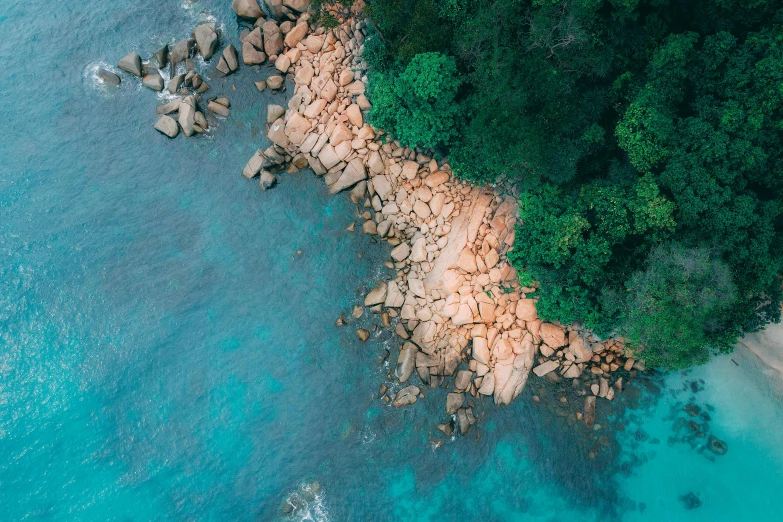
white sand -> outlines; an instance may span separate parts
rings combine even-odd
[[[760,332],[748,335],[738,341],[754,353],[768,366],[776,370],[782,380],[783,378],[783,324],[779,323],[770,325],[764,330]]]

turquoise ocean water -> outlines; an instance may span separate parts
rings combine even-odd
[[[386,248],[344,228],[355,219],[355,209],[346,197],[332,198],[310,172],[282,176],[279,187],[264,193],[238,173],[263,140],[265,107],[280,96],[258,93],[250,82],[268,75],[268,69],[246,69],[224,80],[209,80],[213,94],[231,98],[232,116],[219,122],[211,138],[168,140],[153,130],[155,105],[164,99],[125,75],[119,89],[107,89],[94,80],[94,71],[136,48],[146,58],[163,43],[183,39],[200,19],[215,19],[224,29],[223,43],[238,43],[238,27],[228,0],[105,2],[90,0],[59,2],[0,0],[0,100],[0,470],[0,520],[435,520],[528,521],[605,520],[783,520],[783,393],[748,353],[735,353],[688,373],[644,378],[612,405],[599,404],[607,436],[594,459],[588,458],[583,435],[552,407],[559,392],[535,382],[510,408],[476,405],[483,418],[471,435],[446,441],[434,427],[444,419],[442,389],[406,410],[391,409],[375,397],[388,369],[380,363],[385,349],[396,349],[390,334],[379,330],[366,344],[355,339],[354,328],[380,323],[376,316],[339,329],[334,320],[358,301],[363,290],[385,275]],[[709,432],[728,443],[728,454],[715,458],[673,430],[685,404],[696,404],[709,415]],[[690,493],[702,503],[690,510],[680,498]],[[545,396],[541,404],[532,401],[533,392]]]

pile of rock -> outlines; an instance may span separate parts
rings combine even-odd
[[[358,56],[364,39],[364,21],[351,21],[331,31],[318,28],[310,33],[308,14],[303,14],[287,32],[283,49],[274,64],[281,73],[293,74],[296,88],[286,110],[279,106],[267,107],[269,149],[257,151],[242,172],[250,178],[284,164],[292,172],[307,166],[324,179],[333,194],[349,189],[352,200],[361,206],[364,232],[379,236],[393,246],[390,265],[398,270],[393,281],[379,283],[367,296],[364,304],[373,312],[383,314],[385,323],[397,317],[396,331],[402,339],[394,375],[399,383],[406,383],[415,371],[424,385],[435,387],[456,374],[455,393],[449,396],[446,412],[457,416],[465,433],[475,421],[471,409],[465,406],[465,395],[492,395],[497,403],[508,403],[522,391],[540,340],[533,302],[521,305],[516,273],[504,258],[513,243],[516,207],[513,199],[459,182],[451,174],[449,165],[416,151],[379,140],[383,133],[366,124],[364,114],[371,106],[364,94],[366,77],[361,73],[366,67]],[[398,406],[413,404],[421,391],[416,385],[400,389],[391,404]],[[273,22],[264,22],[263,34],[267,34]],[[458,372],[462,362],[468,367]]]
[[[602,342],[574,328],[569,327],[564,329],[543,323],[540,329],[541,342],[534,372],[537,376],[546,378],[556,383],[563,379],[571,379],[579,393],[593,399],[586,400],[583,414],[577,417],[584,420],[588,427],[592,427],[592,419],[591,410],[594,410],[596,397],[611,401],[624,387],[624,376],[634,375],[638,371],[644,371],[644,365],[642,361],[627,356],[621,339],[615,339]]]
[[[607,374],[620,363],[621,350],[611,345],[594,348],[574,331],[538,319],[535,300],[524,298],[533,288],[520,288],[517,275],[505,256],[513,245],[517,215],[517,201],[498,192],[471,186],[454,178],[447,162],[436,160],[422,152],[381,140],[382,132],[365,123],[365,113],[372,106],[365,96],[366,66],[360,56],[366,30],[364,21],[349,20],[336,29],[309,28],[309,14],[277,26],[286,37],[275,59],[271,49],[266,50],[279,72],[293,76],[296,87],[287,109],[273,104],[267,109],[268,137],[273,145],[254,154],[242,172],[249,179],[286,165],[289,173],[308,166],[328,185],[331,193],[346,191],[359,207],[363,231],[383,239],[393,247],[387,265],[397,271],[393,280],[380,282],[365,296],[364,305],[370,312],[380,314],[384,325],[396,323],[394,330],[401,339],[393,377],[401,386],[392,399],[386,394],[390,386],[382,386],[383,398],[397,407],[413,404],[421,394],[421,388],[408,382],[415,373],[425,387],[454,386],[446,401],[446,413],[456,419],[463,434],[476,422],[468,396],[492,396],[496,404],[507,404],[521,393],[534,366],[541,377],[553,373],[576,379],[586,371],[597,377],[597,395],[609,398]],[[272,21],[264,21],[261,35],[275,34]],[[363,341],[370,337],[367,329],[356,332]],[[445,434],[453,422],[441,424]]]
[[[171,138],[175,138],[181,131],[188,137],[206,133],[210,127],[210,118],[199,107],[202,102],[202,95],[211,88],[195,69],[194,54],[201,54],[204,60],[208,61],[214,56],[218,46],[220,34],[214,22],[200,23],[194,28],[191,38],[184,39],[171,46],[167,45],[153,53],[153,58],[147,62],[143,62],[141,56],[135,50],[121,59],[118,64],[119,69],[140,78],[143,85],[158,92],[165,90],[176,98],[155,108],[158,119],[154,125],[154,129]],[[228,45],[223,50],[215,70],[215,75],[224,76],[232,73],[239,69],[238,55],[233,45]],[[228,118],[230,104],[228,99],[223,97],[206,100],[206,110],[215,115]],[[121,79],[109,71],[102,69],[97,73],[105,83],[120,85]],[[177,73],[177,66],[184,62],[184,72]],[[163,72],[168,66],[169,70],[166,80]],[[153,65],[153,59],[158,65]],[[176,118],[171,115],[176,113]]]

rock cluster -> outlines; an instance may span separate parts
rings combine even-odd
[[[587,395],[582,418],[588,427],[592,427],[594,418],[595,398],[601,398],[611,401],[624,388],[623,376],[629,372],[644,371],[643,361],[626,357],[621,338],[601,342],[573,327],[561,328],[544,322],[539,329],[540,342],[539,353],[533,371],[538,377],[544,377],[554,382],[558,382],[563,379],[571,379],[574,385],[583,395]],[[617,375],[618,370],[623,375]]]
[[[364,307],[381,316],[383,325],[392,327],[400,339],[399,350],[392,359],[394,384],[382,385],[382,398],[397,408],[414,404],[422,394],[421,386],[452,388],[446,399],[445,413],[453,418],[439,427],[450,434],[456,420],[463,435],[475,424],[471,397],[491,396],[496,404],[507,404],[521,393],[532,369],[539,377],[582,379],[591,391],[585,403],[585,418],[594,413],[596,397],[610,399],[623,382],[610,382],[609,374],[618,367],[639,364],[622,358],[621,344],[598,343],[574,329],[540,321],[534,300],[525,297],[535,289],[520,287],[516,272],[505,257],[513,245],[518,203],[500,191],[474,187],[453,177],[448,162],[383,139],[383,131],[371,127],[364,118],[372,103],[365,97],[366,65],[360,57],[366,31],[364,21],[349,19],[335,29],[311,28],[307,12],[280,24],[266,20],[244,35],[243,51],[248,41],[257,53],[261,48],[281,74],[293,77],[295,89],[287,108],[277,105],[267,106],[267,139],[273,144],[251,156],[242,173],[246,178],[269,175],[272,170],[285,168],[290,174],[307,166],[323,179],[333,194],[347,190],[363,221],[362,231],[392,246],[387,266],[397,271],[392,279],[380,282],[365,296]],[[361,328],[356,335],[365,342],[371,333]],[[356,319],[365,313],[360,305],[352,314]],[[343,315],[336,324],[347,324]],[[411,384],[414,373],[419,382]]]
[[[214,124],[214,115],[227,118],[230,113],[230,104],[228,99],[223,97],[206,100],[206,112],[200,109],[202,102],[202,95],[211,88],[195,69],[194,53],[200,53],[205,61],[211,60],[217,50],[220,34],[214,22],[197,24],[192,33],[192,38],[183,39],[171,46],[167,45],[153,53],[153,58],[148,62],[143,62],[141,56],[135,51],[123,57],[118,64],[119,69],[140,78],[144,86],[159,92],[166,90],[174,98],[156,108],[158,119],[154,125],[155,129],[170,138],[175,138],[181,131],[186,137],[207,133],[211,120]],[[239,69],[237,50],[232,45],[228,45],[222,50],[216,70],[217,75],[228,75]],[[120,78],[108,71],[101,69],[97,74],[104,82],[116,85],[120,85]],[[268,187],[274,185],[275,180],[267,176],[262,185]],[[184,62],[184,72],[177,73],[177,66]],[[249,2],[235,2],[235,12],[238,6],[243,6]],[[170,69],[166,79],[163,72],[168,65]],[[157,66],[153,65],[153,60],[157,62]]]
[[[365,34],[364,21],[350,20],[334,30],[310,29],[306,13],[288,29],[274,66],[283,74],[292,74],[296,87],[287,109],[272,105],[267,110],[269,148],[255,152],[242,172],[249,179],[275,166],[288,165],[289,172],[308,166],[325,181],[331,193],[349,191],[351,199],[360,206],[364,232],[386,240],[392,247],[390,266],[398,270],[393,280],[380,283],[366,296],[365,305],[374,313],[382,314],[385,323],[397,318],[396,333],[402,338],[394,372],[397,382],[406,384],[415,372],[422,384],[435,388],[455,375],[454,392],[447,397],[446,413],[455,416],[465,434],[476,421],[465,397],[484,395],[506,405],[522,391],[544,335],[557,326],[541,323],[536,314],[534,301],[524,298],[524,289],[519,288],[516,273],[505,258],[513,243],[517,204],[512,198],[463,183],[453,177],[447,162],[439,162],[424,153],[381,140],[382,132],[366,124],[364,114],[371,106],[364,94],[366,79],[360,53]],[[419,395],[419,386],[409,385],[398,391],[391,404],[398,406],[413,404]],[[274,22],[264,22],[262,35],[269,33]]]

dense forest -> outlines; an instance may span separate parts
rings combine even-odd
[[[481,184],[498,184],[519,195],[521,220],[511,258],[525,287],[538,282],[539,314],[545,320],[580,323],[601,335],[622,335],[650,364],[669,369],[705,362],[711,353],[730,350],[739,336],[780,319],[783,211],[783,10],[779,1],[759,0],[366,0],[364,10],[373,30],[363,47],[370,74],[371,121],[405,145],[431,148],[448,159],[457,175]]]

